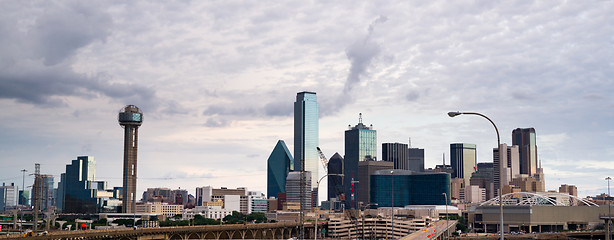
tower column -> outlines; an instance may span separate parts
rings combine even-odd
[[[138,129],[142,123],[142,114],[136,105],[128,105],[122,109],[119,114],[119,124],[125,129],[124,142],[124,153],[123,176],[122,201],[122,213],[136,213],[136,191],[137,169],[137,160],[138,138]]]

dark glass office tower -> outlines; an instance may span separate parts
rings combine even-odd
[[[285,188],[287,176],[290,170],[291,163],[293,163],[293,159],[284,141],[283,140],[279,140],[270,155],[267,161],[267,197],[277,197],[277,194],[286,192]]]
[[[335,198],[339,199],[339,195],[343,194],[343,187],[342,176],[328,176],[328,199]],[[328,165],[328,174],[343,174],[343,157],[341,157],[339,153],[335,153],[329,160]]]
[[[471,174],[476,171],[477,159],[476,144],[454,143],[450,145],[450,155],[452,170],[453,168],[452,178],[463,178],[465,186],[469,186]]]
[[[376,158],[377,150],[377,143],[376,130],[373,130],[372,127],[368,127],[362,123],[362,116],[360,116],[358,124],[345,131],[345,145],[344,170],[344,180],[345,207],[355,209],[359,206],[356,201],[356,197],[353,193],[357,186],[356,184],[362,184],[355,181],[360,181],[358,174],[358,162],[361,161],[373,160]]]
[[[96,169],[94,158],[89,156],[80,156],[70,164],[66,166],[66,172],[61,177],[58,190],[58,196],[60,204],[58,204],[58,208],[61,208],[63,213],[98,213],[98,199],[95,197],[97,189],[90,189],[90,183],[95,180],[95,167]]]
[[[320,163],[319,156],[317,149],[319,142],[319,108],[315,92],[298,92],[294,106],[294,166],[293,171],[300,171],[302,170],[311,172],[311,186],[316,187],[319,176],[318,168]],[[304,159],[305,169],[302,169],[302,160]],[[310,193],[310,188],[305,191]]]
[[[409,170],[408,145],[401,143],[382,143],[382,161],[393,162],[394,169],[398,169]]]
[[[407,169],[413,171],[418,172],[424,172],[424,149],[416,148],[409,148],[408,151],[408,166],[410,167]]]
[[[535,175],[537,172],[537,157],[536,134],[534,128],[517,128],[512,131],[512,145],[519,145],[519,165],[521,174],[527,174],[531,176]]]

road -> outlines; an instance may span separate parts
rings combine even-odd
[[[428,239],[433,239],[437,237],[437,236],[445,231],[446,227],[447,226],[453,226],[458,222],[455,220],[440,220],[440,221],[433,223],[428,227],[421,230],[422,231],[415,232],[401,239],[406,240],[416,240],[421,239],[419,240]],[[449,222],[448,225],[446,225],[446,222]]]

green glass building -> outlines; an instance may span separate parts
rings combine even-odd
[[[416,172],[405,170],[397,170],[392,171],[390,170],[383,170],[377,171],[371,176],[370,183],[371,187],[370,192],[370,201],[373,207],[403,207],[409,205],[441,205],[450,204],[450,174],[441,172],[425,173],[427,172]]]
[[[277,197],[277,193],[285,193],[286,179],[290,170],[290,167],[293,162],[293,158],[283,140],[279,140],[275,146],[269,157],[267,161],[267,197]]]

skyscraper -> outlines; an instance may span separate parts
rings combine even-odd
[[[537,157],[536,134],[534,128],[517,128],[512,131],[512,145],[519,145],[520,173],[522,174],[527,174],[531,176],[537,174]]]
[[[424,172],[425,169],[424,164],[424,149],[416,148],[411,148],[411,146],[408,150],[408,162],[409,168],[407,169],[413,171],[418,172]]]
[[[454,178],[464,178],[464,186],[469,186],[471,174],[476,171],[477,159],[476,144],[454,143],[450,145],[450,156],[452,169],[454,170],[451,177]]]
[[[267,161],[267,197],[277,197],[277,194],[285,192],[285,182],[288,174],[290,170],[291,163],[294,162],[293,158],[283,140],[279,140],[275,146],[269,157]]]
[[[76,160],[72,160],[72,164],[66,165],[66,172],[61,174],[61,180],[59,183],[57,199],[58,197],[58,205],[57,207],[65,213],[98,213],[98,202],[96,196],[96,189],[90,189],[91,182],[95,181],[96,167],[94,158],[89,156],[79,156]]]
[[[345,131],[345,145],[344,170],[344,178],[345,208],[357,208],[358,206],[354,192],[356,188],[355,184],[361,184],[358,173],[358,162],[360,161],[375,160],[377,152],[377,139],[376,130],[373,130],[372,127],[368,127],[362,123],[362,113],[359,116],[359,123],[355,126]]]
[[[17,185],[16,187],[14,183],[7,185],[4,182],[0,188],[0,211],[5,211],[9,209],[9,208],[13,208],[17,206]]]
[[[370,194],[371,190],[370,185],[371,176],[377,171],[382,170],[393,170],[393,162],[387,161],[378,161],[369,160],[365,161],[360,161],[358,164],[358,174],[360,181],[357,187],[354,187],[355,192],[354,195],[356,196],[357,202],[361,202],[364,204],[370,204]]]
[[[394,169],[398,169],[409,170],[408,144],[400,143],[382,143],[382,161],[393,162]]]
[[[499,148],[493,148],[494,183],[495,191],[495,195],[498,196],[497,192],[499,188],[499,181],[502,181],[502,186],[509,185],[513,178],[520,174],[519,169],[519,150],[518,146],[509,146],[504,143],[500,145],[500,149],[505,150],[499,155]]]
[[[311,194],[308,193],[311,191],[306,191],[301,204],[301,191],[300,187],[301,181],[301,174],[305,185],[305,189],[311,189],[311,173],[308,171],[303,172],[303,173],[296,171],[289,173],[287,177],[286,184],[286,202],[298,203],[302,205],[302,209],[306,210],[310,210],[312,206],[312,201]]]
[[[53,206],[55,206],[55,201],[54,180],[54,176],[52,175],[41,175],[42,182],[41,195],[39,206],[40,206],[40,210],[45,210]]]
[[[328,175],[328,199],[335,198],[339,199],[339,195],[343,194],[343,177],[336,175]],[[340,156],[339,153],[335,153],[329,160],[328,165],[328,174],[343,174],[343,157]]]
[[[124,153],[123,176],[123,183],[122,194],[123,198],[122,203],[122,212],[127,213],[134,213],[136,209],[136,191],[137,169],[137,159],[138,137],[138,128],[142,125],[143,115],[139,108],[133,105],[126,105],[120,112],[118,118],[119,124],[125,129],[124,138]]]
[[[310,186],[317,187],[317,181],[319,178],[319,174],[318,170],[320,162],[317,150],[319,143],[319,107],[317,101],[316,92],[298,92],[294,106],[294,171],[300,171],[302,170],[311,172]],[[306,189],[305,192],[310,192],[312,188]],[[302,165],[304,160],[304,170]]]

